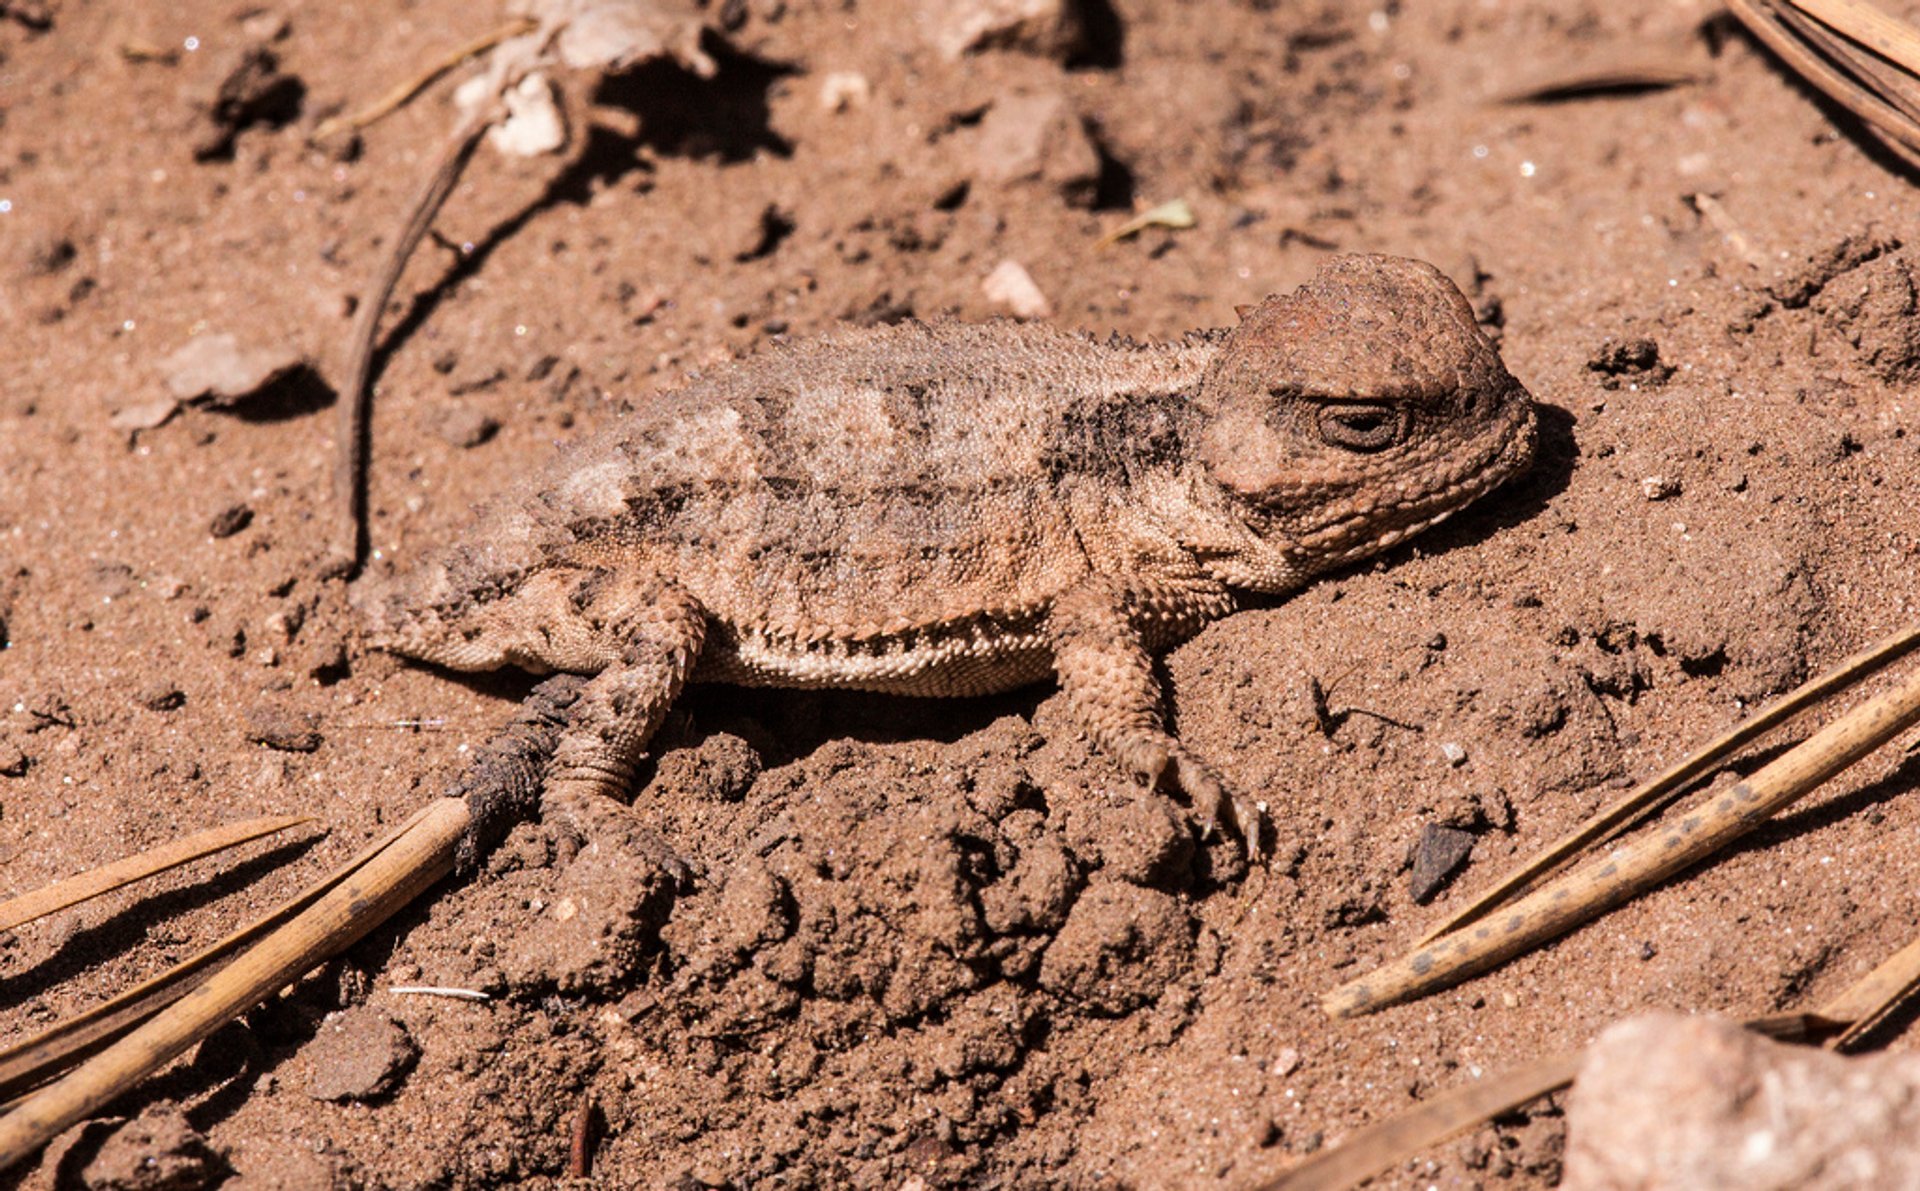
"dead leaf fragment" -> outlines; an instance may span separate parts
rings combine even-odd
[[[542,73],[532,73],[505,93],[506,119],[489,129],[487,136],[494,148],[510,156],[531,157],[558,151],[567,142],[567,126],[550,81]],[[490,100],[490,80],[482,76],[471,80],[456,93],[456,101],[463,110],[470,110]]]
[[[699,47],[706,25],[702,15],[688,5],[670,0],[528,0],[520,10],[559,30],[554,46],[560,60],[570,68],[617,72],[653,58],[668,57],[703,79],[714,76],[718,65]]]
[[[1197,225],[1197,219],[1190,205],[1183,199],[1174,199],[1151,208],[1131,218],[1102,237],[1096,244],[1100,248],[1133,236],[1150,227],[1162,227],[1177,230],[1189,229]]]

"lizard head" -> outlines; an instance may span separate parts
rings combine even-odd
[[[1332,259],[1303,287],[1253,306],[1228,335],[1205,373],[1195,405],[1205,422],[1196,444],[1198,460],[1263,540],[1286,553],[1294,579],[1381,550],[1444,518],[1528,466],[1535,446],[1535,413],[1530,396],[1505,368],[1463,296],[1441,272],[1422,262],[1383,256],[1345,256]]]

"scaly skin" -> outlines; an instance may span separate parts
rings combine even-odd
[[[570,447],[528,485],[489,505],[466,536],[368,609],[380,647],[463,671],[507,666],[590,674],[549,774],[548,806],[590,821],[621,797],[665,712],[689,680],[959,697],[1056,678],[1091,737],[1146,782],[1177,785],[1204,831],[1236,820],[1250,853],[1260,846],[1255,814],[1166,731],[1150,657],[1235,609],[1235,591],[1283,592],[1433,524],[1526,467],[1534,450],[1535,412],[1453,286],[1431,266],[1392,257],[1336,257],[1300,290],[1261,302],[1234,328],[1164,345],[1095,340],[1033,325],[943,322],[835,332],[714,369]]]

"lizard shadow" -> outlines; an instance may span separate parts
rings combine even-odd
[[[1569,487],[1578,457],[1575,429],[1578,418],[1560,406],[1536,401],[1538,423],[1535,459],[1525,474],[1433,528],[1412,538],[1412,547],[1435,554],[1477,544],[1497,530],[1513,528],[1541,514],[1551,500]],[[1403,558],[1409,546],[1404,544],[1384,554],[1387,559]]]
[[[689,686],[673,704],[666,721],[652,743],[637,782],[643,785],[659,752],[696,745],[708,737],[723,732],[743,736],[761,754],[763,764],[771,768],[805,758],[832,741],[851,740],[868,744],[930,743],[951,744],[984,729],[1008,714],[1030,720],[1037,704],[1055,690],[1052,682],[1042,681],[1004,693],[962,697],[920,697],[845,690],[807,690],[700,683]],[[427,667],[440,678],[457,683],[487,698],[518,705],[542,679],[513,669],[466,672]]]
[[[763,152],[790,157],[793,145],[772,129],[769,94],[776,83],[799,70],[794,65],[755,56],[708,36],[701,47],[719,65],[713,79],[702,79],[673,62],[650,62],[623,73],[603,77],[587,100],[595,105],[623,109],[638,117],[639,132],[629,137],[601,125],[584,124],[577,153],[535,199],[463,250],[434,283],[417,293],[382,338],[372,360],[376,379],[395,350],[413,336],[444,300],[481,269],[490,256],[545,210],[564,204],[585,206],[598,190],[618,183],[630,174],[650,171],[641,153],[648,148],[665,155],[716,160],[724,164],[744,163]]]

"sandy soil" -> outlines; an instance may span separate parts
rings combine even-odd
[[[1357,1126],[1483,1072],[1583,1042],[1615,1018],[1652,1006],[1745,1014],[1805,1004],[1843,986],[1909,938],[1917,906],[1915,763],[1882,762],[1726,858],[1491,976],[1374,1018],[1330,1024],[1316,1001],[1599,804],[1818,666],[1913,619],[1920,458],[1907,409],[1920,364],[1920,225],[1905,172],[1704,3],[1298,4],[1113,0],[1077,53],[938,53],[921,4],[753,0],[717,12],[712,82],[659,65],[571,94],[594,111],[562,158],[477,157],[400,288],[381,367],[371,495],[378,569],[418,556],[510,476],[702,363],[846,320],[999,313],[981,281],[1008,258],[1029,271],[1062,325],[1152,337],[1232,321],[1234,306],[1295,284],[1336,249],[1426,257],[1461,282],[1546,410],[1543,458],[1530,478],[1409,548],[1213,626],[1165,662],[1182,738],[1274,808],[1284,847],[1274,864],[1229,881],[1073,731],[1049,690],[956,704],[708,690],[684,701],[640,799],[699,873],[696,892],[665,906],[632,873],[557,868],[546,832],[522,827],[469,885],[444,890],[55,1146],[21,1184],[134,1176],[154,1157],[237,1187],[461,1187],[561,1180],[581,1104],[596,1103],[595,1175],[607,1185],[1250,1185]],[[185,954],[334,865],[438,791],[528,689],[517,676],[463,682],[365,650],[340,584],[321,580],[339,357],[353,303],[450,121],[446,83],[366,133],[357,155],[308,146],[317,120],[368,100],[477,29],[461,2],[118,5],[0,4],[0,892],[17,892],[204,826],[262,812],[308,811],[330,831],[192,869],[0,939],[0,1039],[78,1011]],[[305,353],[313,368],[230,410],[193,405],[152,427],[170,353],[206,331]],[[1434,1152],[1387,1183],[1535,1187],[1556,1179],[1564,1127],[1552,1106]],[[1685,85],[1550,103],[1497,103],[1517,88],[1620,62],[1688,68]],[[1411,900],[1408,854],[1430,824],[1472,833],[1470,864],[1429,906]],[[1097,247],[1134,206],[1186,198],[1199,223]],[[261,45],[274,59],[246,110],[215,119],[218,88]],[[413,983],[479,988],[487,1004],[393,994]]]

